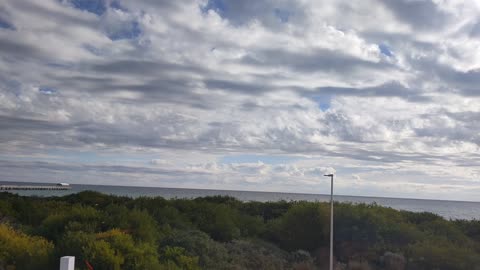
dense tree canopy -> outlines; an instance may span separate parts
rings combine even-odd
[[[84,192],[73,195],[47,198],[24,197],[7,193],[0,193],[0,269],[55,269],[61,256],[70,255],[76,257],[77,269],[87,269],[86,261],[96,270],[137,269],[153,270],[158,269],[325,269],[328,261],[329,207],[327,203],[299,202],[242,202],[230,197],[209,197],[193,199],[133,198],[111,196],[94,192]],[[337,203],[335,219],[335,248],[336,262],[340,269],[480,269],[480,222],[461,220],[450,221],[430,213],[415,213],[396,210],[375,205]]]

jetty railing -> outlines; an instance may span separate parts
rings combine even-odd
[[[69,186],[64,186],[46,185],[0,185],[0,191],[3,190],[68,190],[72,188]]]

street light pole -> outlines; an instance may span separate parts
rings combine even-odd
[[[333,270],[333,181],[334,175],[332,174],[327,174],[323,176],[330,177],[331,179],[331,185],[330,204],[330,249],[329,268],[331,270]]]

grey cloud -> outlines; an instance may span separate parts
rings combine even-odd
[[[159,168],[154,168],[134,166],[118,165],[110,165],[106,164],[102,165],[80,164],[68,164],[55,162],[33,161],[17,161],[1,160],[0,158],[0,168],[20,171],[37,170],[43,170],[65,172],[80,172],[87,173],[91,171],[103,173],[115,173],[136,174],[167,175],[180,176],[190,174],[183,170]],[[198,175],[206,174],[200,171],[195,173]]]
[[[206,87],[210,89],[219,89],[224,90],[235,91],[245,93],[257,94],[260,93],[275,90],[272,86],[267,85],[254,82],[252,83],[246,83],[233,80],[230,81],[228,80],[209,79],[205,81]]]
[[[49,121],[32,119],[28,119],[8,116],[0,116],[0,125],[1,129],[8,132],[10,130],[21,130],[25,131],[32,130],[58,131],[65,129],[60,125],[55,124]]]
[[[438,138],[448,139],[449,142],[459,142],[457,141],[471,142],[480,145],[480,136],[474,133],[478,130],[478,126],[476,129],[468,127],[463,126],[459,126],[452,128],[448,127],[444,127],[434,126],[435,127],[420,128],[414,129],[417,136],[422,137],[431,137],[437,139],[437,141],[431,144],[435,146],[439,147],[445,144],[445,142],[441,142]]]
[[[104,124],[87,123],[83,122],[62,124],[54,124],[42,121],[27,119],[21,119],[9,117],[1,117],[0,127],[5,130],[0,136],[0,141],[4,143],[4,147],[11,143],[27,141],[36,147],[46,146],[49,147],[79,147],[98,144],[104,144],[110,147],[138,146],[145,147],[165,147],[167,148],[180,146],[174,141],[170,141],[157,137],[153,133],[143,132],[139,130],[131,130],[121,127]]]
[[[114,93],[123,90],[141,94],[141,96],[130,100],[123,98],[123,102],[131,102],[158,103],[181,104],[191,106],[195,108],[210,109],[214,109],[216,99],[211,96],[209,97],[194,92],[196,87],[201,87],[202,81],[195,79],[195,75],[203,74],[208,77],[210,71],[194,65],[186,65],[175,64],[160,60],[156,61],[123,59],[125,60],[110,61],[103,63],[87,64],[83,64],[78,67],[71,69],[71,72],[64,74],[47,74],[55,86],[60,89],[81,89],[92,94],[103,94]],[[133,82],[125,82],[124,77],[131,77]],[[137,78],[141,78],[140,82]]]
[[[243,1],[227,0],[225,1],[208,1],[204,9],[212,9],[235,26],[238,26],[246,24],[253,20],[258,20],[268,27],[277,29],[281,27],[283,23],[292,21],[297,23],[303,21],[305,17],[305,13],[300,3],[296,1],[261,1],[249,0]]]
[[[419,40],[417,36],[405,33],[400,33],[396,32],[392,33],[388,32],[366,31],[359,34],[366,40],[372,43],[379,44],[386,43],[390,45],[392,51],[395,53],[398,51],[400,53],[404,53],[409,56],[412,50],[419,51],[432,54],[436,54],[441,53],[441,48],[438,47],[438,43],[423,40]]]
[[[433,123],[433,124],[419,128],[415,128],[416,135],[420,137],[431,137],[437,140],[432,143],[443,144],[450,142],[468,142],[476,144],[480,147],[480,133],[478,132],[480,129],[480,112],[452,112],[444,110],[440,110],[433,113],[421,115],[423,119],[429,120],[429,123]],[[453,120],[454,125],[445,123],[442,119],[443,116]],[[448,139],[446,143],[443,139]]]
[[[106,74],[129,75],[135,74],[136,75],[155,75],[164,73],[168,73],[173,71],[194,72],[204,72],[205,69],[191,65],[187,64],[183,65],[171,63],[165,61],[159,60],[154,61],[146,60],[119,59],[117,60],[104,63],[100,63],[94,64],[88,67],[89,69]]]
[[[128,91],[134,93],[138,93],[141,95],[132,98],[120,97],[115,98],[116,102],[120,102],[126,104],[136,104],[140,103],[147,104],[155,103],[172,104],[179,104],[207,110],[213,110],[216,106],[214,102],[221,101],[221,98],[210,97],[203,95],[194,92],[196,82],[189,79],[184,75],[176,79],[165,74],[161,74],[161,71],[157,70],[159,76],[150,76],[158,79],[146,80],[140,83],[123,83],[111,77],[97,77],[83,76],[63,77],[55,76],[55,85],[60,89],[81,89],[91,94],[99,96],[103,95],[114,94],[122,90]],[[139,75],[141,72],[132,70],[132,73],[138,72]]]
[[[350,158],[354,160],[359,160],[373,162],[379,164],[400,164],[403,162],[416,162],[431,163],[436,161],[445,160],[444,157],[425,154],[415,153],[398,153],[387,151],[377,150],[379,149],[373,150],[361,149],[357,147],[344,146],[342,151],[332,151],[324,150],[325,155],[336,157],[346,157]]]
[[[271,86],[265,78],[258,77],[255,81],[245,82],[240,81],[236,78],[228,79],[219,79],[217,74],[212,71],[190,64],[177,64],[161,61],[118,60],[105,63],[94,64],[90,69],[97,72],[115,75],[135,75],[157,77],[150,82],[145,81],[140,85],[104,85],[100,91],[124,89],[142,92],[150,96],[157,92],[175,94],[184,93],[187,100],[194,82],[185,81],[187,77],[194,74],[201,75],[207,78],[203,82],[208,89],[217,89],[251,94],[255,94],[283,89],[295,89],[295,86]],[[286,67],[296,72],[332,72],[340,74],[358,72],[364,72],[363,69],[371,69],[383,71],[396,68],[389,63],[374,63],[327,50],[318,50],[312,53],[293,53],[281,50],[264,50],[254,52],[252,56],[247,56],[242,59],[242,63],[254,66],[271,66]]]
[[[49,146],[80,147],[81,145],[78,140],[67,135],[71,131],[74,129],[75,125],[68,123],[55,123],[51,121],[42,120],[30,118],[23,118],[11,116],[0,116],[0,129],[3,131],[0,135],[0,141],[3,147],[8,147],[8,145],[18,143],[27,143],[33,147]]]
[[[75,139],[87,145],[96,144],[100,143],[115,147],[130,146],[135,146],[155,148],[167,147],[177,147],[180,145],[173,140],[164,139],[163,137],[168,134],[156,133],[150,128],[146,127],[140,127],[137,125],[128,126],[110,125],[102,123],[87,123],[75,127]]]
[[[370,70],[378,70],[387,71],[396,69],[395,66],[385,62],[381,62],[377,63],[357,58],[353,56],[347,55],[339,51],[335,51],[324,49],[316,49],[310,52],[291,52],[286,50],[271,49],[267,50],[258,50],[244,57],[241,61],[246,64],[255,66],[285,67],[296,72],[330,72],[340,74],[349,74],[363,69]]]
[[[46,5],[39,4],[42,2],[19,0],[14,1],[10,1],[8,6],[16,12],[28,13],[32,14],[41,18],[48,19],[55,18],[55,20],[62,22],[63,27],[68,25],[73,26],[81,26],[90,28],[95,29],[98,25],[98,21],[94,20],[90,17],[82,16],[81,13],[75,15],[69,12],[63,12],[56,10],[49,9]]]
[[[299,104],[279,105],[281,104],[275,105],[270,105],[272,104],[267,105],[263,105],[256,102],[252,100],[249,101],[245,102],[244,101],[241,105],[240,109],[249,112],[247,111],[252,111],[259,110],[259,111],[272,109],[285,110],[308,110],[308,107]]]
[[[414,59],[409,59],[410,62],[418,71],[423,73],[423,77],[428,78],[432,81],[437,80],[443,84],[438,89],[438,91],[443,92],[453,93],[465,96],[480,96],[480,69],[475,69],[469,70],[465,72],[457,70],[453,67],[443,63],[439,63],[437,59],[433,59],[433,57],[424,57],[426,58]]]
[[[351,87],[319,87],[311,91],[306,91],[303,93],[307,96],[314,97],[317,95],[333,95],[363,97],[396,97],[404,99],[413,102],[428,102],[432,100],[428,97],[424,96],[420,89],[409,89],[397,82],[390,82],[381,85],[370,87],[357,88]]]
[[[480,38],[480,21],[478,21],[471,27],[470,34],[471,37]]]
[[[480,71],[476,70],[462,71],[456,70],[453,66],[446,63],[440,63],[438,59],[440,55],[450,57],[458,61],[462,61],[458,51],[449,47],[442,46],[438,43],[421,41],[415,36],[403,34],[379,33],[368,32],[363,34],[366,39],[377,43],[387,41],[402,57],[410,68],[410,74],[415,73],[415,78],[409,84],[419,86],[418,92],[419,96],[411,91],[403,92],[413,94],[411,101],[418,97],[425,99],[427,98],[421,96],[422,92],[421,85],[425,82],[436,85],[435,91],[446,93],[475,97],[480,95],[480,89],[478,86],[480,83]]]
[[[466,72],[457,71],[449,67],[443,66],[439,66],[437,70],[441,80],[448,82],[453,89],[455,91],[466,96],[480,96],[480,70],[470,70]]]
[[[10,61],[15,62],[19,60],[45,59],[46,57],[42,51],[35,47],[29,44],[24,44],[26,43],[13,40],[9,40],[6,38],[0,38],[0,55],[7,59]]]
[[[139,92],[145,97],[145,102],[166,102],[184,104],[198,108],[211,109],[215,108],[214,99],[193,93],[194,87],[203,83],[207,89],[217,89],[252,95],[279,90],[296,90],[303,91],[303,87],[294,85],[274,86],[270,85],[270,81],[275,78],[258,77],[254,80],[248,82],[240,81],[236,78],[220,78],[212,71],[190,64],[177,64],[159,60],[158,61],[122,59],[108,62],[82,65],[75,70],[78,75],[61,76],[48,74],[54,81],[58,89],[69,89],[73,86],[78,89],[83,89],[94,93],[113,92],[120,90]],[[263,50],[255,53],[255,57],[246,57],[241,61],[249,65],[262,66],[276,66],[287,67],[296,72],[334,72],[340,74],[359,72],[366,72],[362,69],[372,69],[380,71],[396,68],[389,63],[374,63],[327,50],[318,50],[310,54],[294,53],[278,50]],[[377,94],[384,96],[400,96],[413,99],[413,97],[407,96],[407,90],[394,94],[400,88],[391,84],[383,87],[359,90],[357,95],[373,96]],[[130,84],[116,81],[115,77],[107,76],[107,74],[117,76],[141,76],[144,80],[138,84]],[[340,95],[355,95],[354,89],[340,89],[326,88],[319,92],[327,92]],[[201,75],[207,78],[202,81],[194,80],[192,75]],[[421,96],[415,95],[416,99],[421,100]],[[91,76],[82,75],[91,73]],[[408,94],[413,95],[411,90]],[[103,74],[101,78],[97,76]]]
[[[446,111],[445,114],[450,117],[456,120],[463,122],[467,124],[470,123],[475,122],[478,124],[480,124],[480,112],[470,112],[472,111],[466,112],[452,112]]]
[[[143,12],[148,11],[154,11],[158,13],[163,13],[163,12],[167,13],[174,12],[181,8],[183,4],[191,3],[191,0],[186,0],[181,2],[165,0],[142,0],[138,1],[122,1],[120,6],[129,10],[142,10]]]
[[[12,154],[12,160],[0,162],[3,174],[12,177],[23,168],[51,175],[63,171],[80,176],[86,171],[96,178],[103,173],[189,176],[180,171],[121,165],[109,165],[42,162],[15,162],[22,154],[58,148],[73,151],[99,151],[115,149],[127,156],[135,151],[170,152],[187,150],[209,155],[235,153],[263,153],[305,154],[317,157],[332,157],[343,166],[350,162],[394,166],[409,166],[415,170],[413,163],[440,168],[442,160],[475,168],[479,158],[448,147],[459,142],[479,143],[478,112],[452,104],[438,96],[462,98],[472,105],[479,97],[480,74],[478,70],[463,72],[439,61],[440,56],[447,56],[461,62],[463,54],[449,45],[454,38],[443,32],[455,18],[443,12],[430,1],[383,1],[398,21],[386,21],[392,28],[400,21],[411,25],[415,33],[378,32],[383,30],[368,23],[359,26],[364,10],[357,12],[357,6],[336,2],[329,6],[331,15],[313,8],[309,10],[297,3],[236,1],[228,2],[230,9],[219,14],[226,20],[200,13],[197,1],[122,1],[120,11],[126,13],[126,21],[135,20],[141,24],[142,34],[138,40],[109,41],[104,35],[107,27],[120,28],[115,17],[110,21],[103,20],[112,10],[99,17],[56,2],[58,9],[39,2],[10,1],[8,7],[9,17],[0,16],[13,24],[20,18],[25,25],[13,31],[0,28],[0,148],[6,157]],[[317,45],[301,42],[299,47],[293,40],[303,37],[302,33],[320,25],[311,25],[310,19],[319,24],[341,30],[348,38],[340,40],[334,35],[322,40],[326,47],[335,48],[339,42],[352,42],[352,53],[333,49],[318,49]],[[374,44],[386,44],[395,54],[390,58],[379,56],[378,61],[369,61],[353,56]],[[77,43],[55,48],[57,39],[62,41],[70,29],[79,34]],[[52,48],[32,41],[37,36],[50,38]],[[38,91],[39,87],[57,90],[53,95],[44,95]],[[329,109],[320,109],[318,105],[321,98],[328,99]],[[67,64],[57,60],[56,50],[66,59],[77,59]],[[34,23],[46,34],[41,36],[31,31]],[[444,125],[439,117],[449,118],[450,126]],[[362,13],[353,20],[344,14]],[[441,37],[445,42],[432,42],[435,37]],[[282,23],[282,15],[288,16],[288,23]],[[426,37],[424,31],[434,29],[440,33],[430,32]],[[277,35],[272,40],[259,35]],[[275,8],[288,14],[275,14]],[[427,152],[448,154],[441,157]],[[42,157],[28,157],[32,159],[50,160]],[[293,41],[285,45],[277,40]],[[262,24],[250,25],[255,19]],[[417,143],[426,149],[416,149]],[[382,6],[377,13],[386,11]]]
[[[178,104],[188,105],[194,108],[209,110],[214,110],[216,107],[216,102],[220,102],[221,98],[210,97],[200,94],[192,92],[192,85],[187,81],[166,79],[164,80],[157,80],[147,83],[135,85],[112,86],[112,90],[116,90],[123,89],[131,91],[137,91],[142,93],[144,97],[141,100],[145,103],[155,103]]]
[[[28,147],[28,151],[32,152],[43,147],[62,147],[77,148],[83,145],[80,141],[68,134],[74,128],[69,124],[63,124],[53,123],[49,121],[14,117],[0,116],[0,128],[2,131],[0,134],[0,149],[4,149],[10,150],[15,148],[15,146],[22,145]]]
[[[413,29],[436,30],[445,26],[450,18],[449,14],[440,9],[432,0],[380,0],[398,19],[412,26]]]
[[[59,88],[67,89],[73,85],[77,88],[82,88],[88,91],[99,92],[125,90],[139,92],[145,95],[147,101],[167,102],[189,104],[195,107],[208,109],[215,105],[208,98],[193,93],[192,87],[201,82],[191,78],[193,74],[202,75],[207,78],[203,82],[207,89],[217,89],[253,95],[282,89],[291,90],[302,90],[302,87],[293,85],[277,86],[268,85],[273,78],[262,76],[256,77],[256,80],[245,82],[240,81],[236,78],[212,79],[219,76],[212,71],[189,64],[175,64],[163,61],[137,60],[126,59],[94,64],[80,69],[77,72],[93,71],[92,76],[78,75],[70,77],[61,77],[54,75],[53,79],[60,83]],[[293,53],[277,50],[265,50],[256,53],[257,58],[246,57],[242,61],[251,65],[279,66],[288,67],[292,70],[306,72],[335,72],[341,74],[347,72],[363,72],[362,69],[394,69],[395,67],[386,63],[373,63],[342,54],[337,54],[327,50],[319,50],[311,54]],[[103,77],[99,78],[97,74],[108,74],[118,76],[126,75],[131,76],[137,75],[145,78],[141,84],[134,84],[116,83],[112,77]],[[360,91],[364,96],[367,92],[372,96],[378,93],[385,94],[392,85],[385,85],[386,90],[378,89],[364,89],[367,91]],[[353,89],[338,89],[337,94],[354,94]],[[403,91],[396,96],[404,95],[407,91]],[[267,59],[262,61],[257,59]]]

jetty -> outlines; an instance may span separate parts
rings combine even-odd
[[[70,190],[72,186],[66,185],[0,185],[0,191],[3,190]]]

